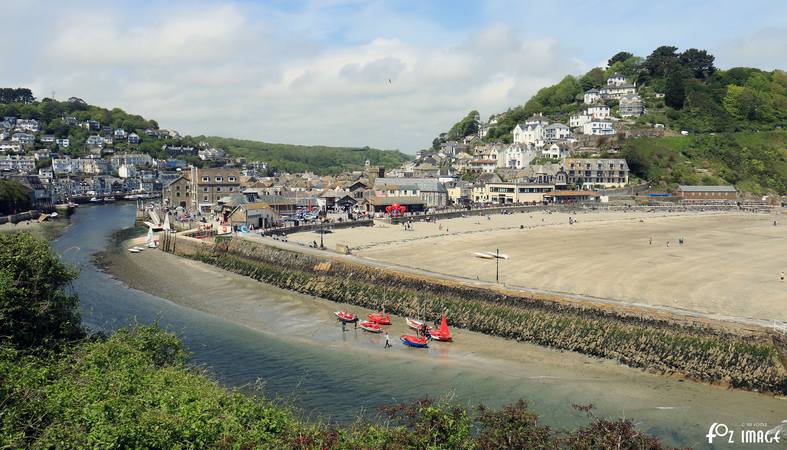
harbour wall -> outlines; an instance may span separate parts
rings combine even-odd
[[[614,360],[632,367],[738,388],[787,395],[787,372],[785,368],[784,339],[765,330],[758,332],[737,332],[695,323],[689,324],[564,303],[545,297],[474,287],[448,281],[374,268],[331,257],[314,256],[240,239],[226,238],[216,242],[191,238],[183,234],[170,233],[162,238],[162,250],[194,259],[282,288],[372,310],[378,310],[385,306],[386,311],[402,316],[434,318],[446,310],[452,326],[501,337]]]

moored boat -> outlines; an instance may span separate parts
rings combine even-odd
[[[421,331],[423,328],[424,322],[415,319],[407,318],[406,317],[406,322],[408,327],[417,331]]]
[[[361,321],[359,324],[360,328],[361,328],[365,331],[375,333],[380,333],[382,330],[379,324],[369,321]]]
[[[417,348],[428,348],[427,338],[423,337],[418,337],[410,335],[401,335],[400,339],[404,345]]]
[[[390,325],[391,323],[390,314],[385,313],[385,308],[383,307],[382,311],[368,314],[369,321],[373,322],[380,325]]]
[[[345,322],[354,322],[358,320],[354,315],[345,311],[336,311],[335,314],[340,321]]]
[[[452,342],[452,335],[448,327],[445,314],[442,314],[441,323],[439,329],[430,329],[429,334],[433,340],[448,342]]]

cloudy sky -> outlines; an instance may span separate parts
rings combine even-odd
[[[182,1],[1,0],[0,37],[5,44],[0,71],[0,86],[30,86],[38,97],[55,95],[59,100],[75,95],[93,104],[120,108],[158,120],[161,126],[190,134],[209,134],[287,143],[368,146],[414,152],[474,108],[485,117],[526,101],[539,88],[555,82],[568,73],[579,74],[603,62],[620,49],[644,56],[661,44],[705,48],[714,53],[721,68],[744,65],[773,69],[787,69],[787,2],[758,0],[703,2],[661,0],[636,2],[576,1],[366,1],[362,0]]]

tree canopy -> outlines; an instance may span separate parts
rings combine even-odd
[[[75,278],[76,273],[62,264],[49,248],[48,243],[27,233],[15,233],[11,234],[0,234],[0,331],[0,341],[21,350],[42,347],[56,347],[83,336],[78,307],[78,297],[65,291],[66,285]]]

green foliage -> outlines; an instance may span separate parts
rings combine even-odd
[[[631,52],[621,51],[616,54],[611,58],[608,61],[608,66],[612,66],[616,63],[625,61],[634,56]]]
[[[685,100],[685,92],[684,81],[685,77],[681,68],[677,65],[673,65],[666,77],[665,95],[664,99],[666,105],[675,109],[680,109],[683,107]]]
[[[477,133],[479,129],[480,119],[480,114],[475,110],[470,112],[460,121],[455,124],[449,131],[447,135],[447,140],[460,140],[469,135]]]
[[[17,181],[11,180],[0,179],[0,213],[5,214],[10,214],[30,209],[32,201],[32,191]]]
[[[787,131],[753,132],[655,138],[642,138],[625,140],[623,147],[623,153],[633,174],[657,184],[667,185],[684,184],[733,184],[742,190],[760,194],[771,191],[787,195]]]
[[[13,103],[32,103],[35,99],[31,90],[27,88],[0,88],[0,103],[4,104]]]
[[[395,167],[412,157],[398,151],[380,150],[367,147],[357,148],[317,146],[307,146],[283,144],[274,144],[255,141],[216,137],[197,136],[191,139],[198,141],[207,141],[211,145],[225,149],[232,156],[244,157],[251,160],[259,160],[267,162],[271,169],[292,172],[312,171],[318,174],[334,174],[349,170],[358,170],[363,168],[365,161],[369,160],[372,165],[381,165],[387,167]]]
[[[606,82],[606,74],[604,70],[600,68],[594,68],[580,78],[579,82],[581,89],[583,93],[588,90],[595,88],[599,88],[603,86]]]
[[[46,241],[35,237],[27,233],[14,233],[12,234],[0,234],[0,331],[0,342],[9,344],[17,349],[28,349],[42,347],[54,347],[83,336],[78,308],[78,298],[63,289],[76,276],[75,272],[63,265],[51,251]]]
[[[679,57],[679,61],[682,66],[688,69],[695,78],[703,79],[715,72],[715,68],[713,63],[715,59],[713,55],[708,54],[706,50],[700,50],[692,48],[681,53]]]

